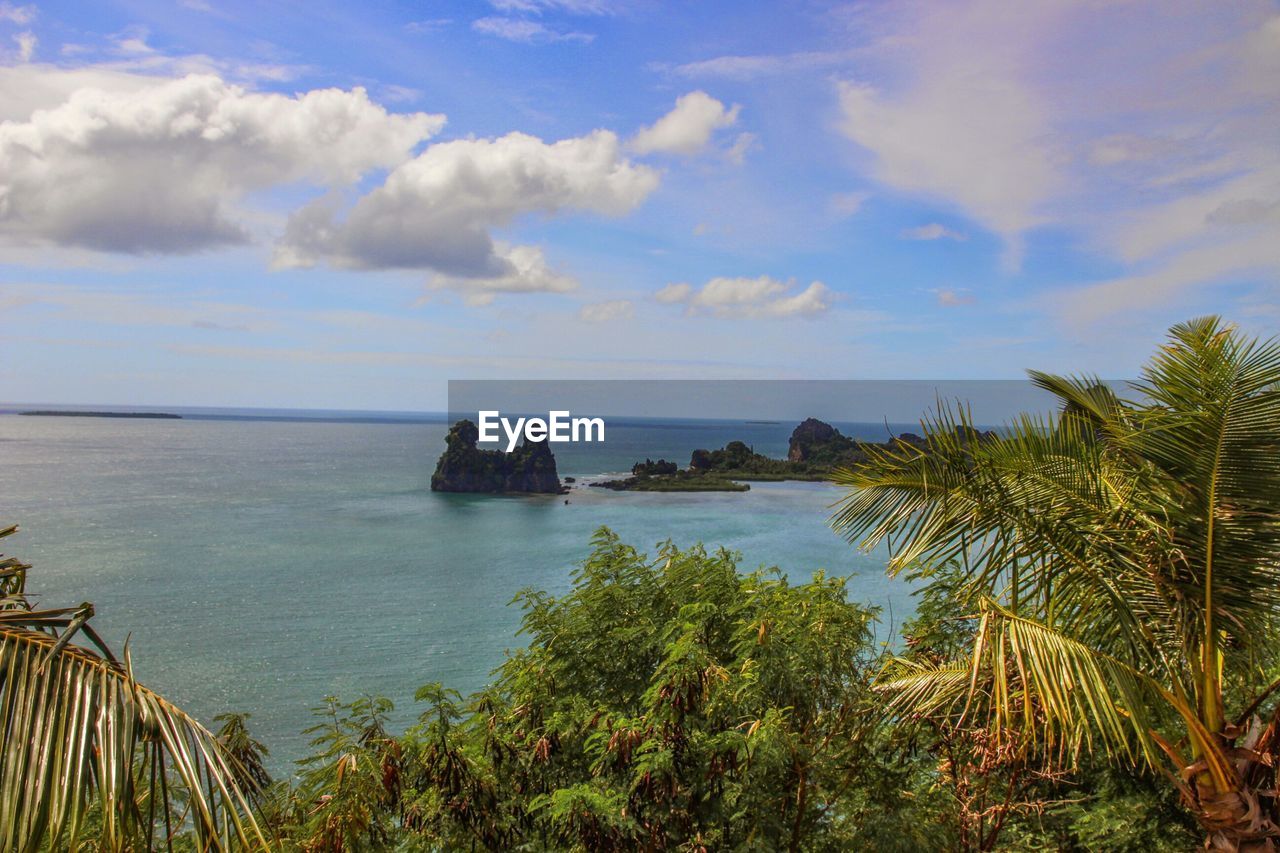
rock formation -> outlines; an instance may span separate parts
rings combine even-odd
[[[788,461],[832,465],[847,461],[849,457],[856,456],[857,446],[854,440],[841,434],[838,429],[823,421],[813,418],[807,418],[796,427],[789,440]]]
[[[566,491],[558,477],[555,459],[547,442],[531,442],[527,440],[510,453],[477,448],[478,428],[472,421],[463,418],[451,428],[446,439],[446,449],[440,457],[431,480],[432,491],[479,493],[527,493],[556,494]]]

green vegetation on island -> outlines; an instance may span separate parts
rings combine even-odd
[[[655,461],[648,459],[635,464],[632,469],[632,476],[621,480],[593,481],[590,486],[618,491],[704,492],[709,491],[721,491],[740,492],[749,490],[749,485],[733,481],[725,477],[708,475],[701,472],[679,469],[676,463],[661,459]]]
[[[746,491],[748,487],[744,481],[832,481],[838,470],[862,465],[877,451],[902,445],[919,446],[924,440],[908,432],[882,443],[859,441],[843,435],[837,428],[810,417],[796,427],[790,438],[787,459],[777,459],[757,453],[744,442],[735,440],[716,450],[697,449],[692,452],[688,467],[682,470],[673,462],[665,460],[637,462],[632,469],[632,476],[624,479],[593,482],[593,486],[622,491]],[[974,438],[984,438],[988,433],[975,432]]]
[[[375,851],[379,850],[678,851],[1095,851],[1276,850],[1280,829],[1280,343],[1253,341],[1211,317],[1177,326],[1126,397],[1094,380],[1031,374],[1062,402],[1056,417],[1025,416],[978,442],[962,411],[943,410],[926,422],[919,442],[893,441],[835,476],[849,491],[832,524],[861,547],[888,546],[890,573],[915,577],[920,604],[895,645],[846,579],[741,570],[733,553],[663,544],[649,557],[601,529],[563,596],[529,589],[519,597],[527,646],[509,655],[484,688],[467,698],[434,682],[418,691],[419,721],[402,732],[390,731],[388,699],[324,700],[296,778],[271,781],[244,715],[221,716],[216,736],[136,681],[91,629],[92,606],[47,610],[26,596],[27,564],[0,559],[0,849]]]
[[[509,494],[560,494],[566,491],[558,476],[555,459],[547,441],[533,442],[526,439],[509,454],[499,450],[484,450],[477,447],[480,432],[474,422],[464,418],[453,425],[446,437],[446,449],[439,459],[431,480],[431,491]]]

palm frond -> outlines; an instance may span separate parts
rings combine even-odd
[[[1038,743],[1062,760],[1084,749],[1101,748],[1107,754],[1156,767],[1169,745],[1158,729],[1172,711],[1186,726],[1211,772],[1225,780],[1232,772],[1227,756],[1196,717],[1196,710],[1148,674],[1041,623],[1016,615],[988,600],[970,659],[933,663],[899,659],[891,662],[877,682],[876,689],[891,696],[890,708],[899,715],[971,720],[992,730],[1016,735]]]
[[[236,760],[199,722],[134,679],[128,651],[121,663],[89,624],[94,611],[88,602],[73,608],[33,610],[24,592],[28,565],[11,558],[0,560],[0,808],[0,851],[75,849],[89,838],[110,850],[171,849],[177,834],[192,834],[200,850],[270,849],[252,814],[250,802],[238,784]],[[72,642],[83,635],[97,651]],[[17,527],[0,527],[0,539],[17,531]]]
[[[876,690],[890,697],[889,709],[894,713],[909,717],[932,718],[958,718],[970,696],[971,682],[971,668],[968,661],[922,661],[896,656],[885,665],[875,683]]]
[[[1178,531],[1173,544],[1183,559],[1173,568],[1179,588],[1197,610],[1196,617],[1212,625],[1216,618],[1228,620],[1218,625],[1243,640],[1264,635],[1280,604],[1280,517],[1275,498],[1280,494],[1280,341],[1247,341],[1212,316],[1177,326],[1171,332],[1172,341],[1156,357],[1136,386],[1152,403],[1141,412],[1126,449],[1152,466],[1161,479],[1170,526]]]
[[[114,664],[78,646],[60,644],[56,637],[9,623],[0,624],[0,717],[5,732],[0,752],[0,849],[21,851],[72,846],[81,836],[87,811],[96,803],[104,838],[116,846],[163,849],[172,839],[154,835],[156,826],[193,831],[201,849],[220,850],[269,847],[250,814],[249,802],[234,783],[233,767],[214,737],[197,721],[133,679],[129,667]]]
[[[28,609],[29,605],[25,597],[25,585],[27,572],[31,567],[16,558],[0,554],[0,612],[13,608]],[[0,540],[12,535],[18,531],[17,525],[0,526]]]
[[[872,453],[866,465],[837,473],[837,482],[850,487],[850,493],[839,505],[831,523],[839,532],[869,548],[887,540],[891,545],[891,572],[919,562],[936,565],[952,561],[965,568],[971,586],[1019,610],[1041,615],[1052,623],[1089,627],[1098,643],[1126,642],[1134,655],[1154,666],[1165,667],[1162,649],[1176,638],[1159,636],[1177,602],[1141,557],[1162,530],[1131,497],[1140,485],[1128,471],[1113,464],[1107,445],[1097,439],[1093,423],[1075,418],[1058,423],[1026,415],[1007,425],[999,436],[976,440],[966,411],[944,407],[924,424],[927,445],[921,448],[904,446]]]

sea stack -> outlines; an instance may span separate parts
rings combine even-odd
[[[510,453],[494,450],[484,450],[477,447],[479,432],[473,421],[462,419],[454,425],[446,438],[446,449],[439,459],[431,481],[432,491],[472,493],[557,494],[567,491],[561,484],[557,471],[555,458],[546,441],[534,442],[527,440]]]
[[[824,464],[834,463],[846,456],[857,455],[857,445],[853,440],[841,434],[838,429],[823,421],[810,417],[801,422],[793,431],[789,441],[788,460],[792,462],[816,462]]]

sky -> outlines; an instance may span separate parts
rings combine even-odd
[[[1019,378],[1025,368],[1132,377],[1174,323],[1211,312],[1267,337],[1280,329],[1280,3],[1113,0],[660,3],[649,0],[478,0],[474,2],[225,2],[213,0],[0,3],[0,401],[439,411],[450,379],[672,379]]]

